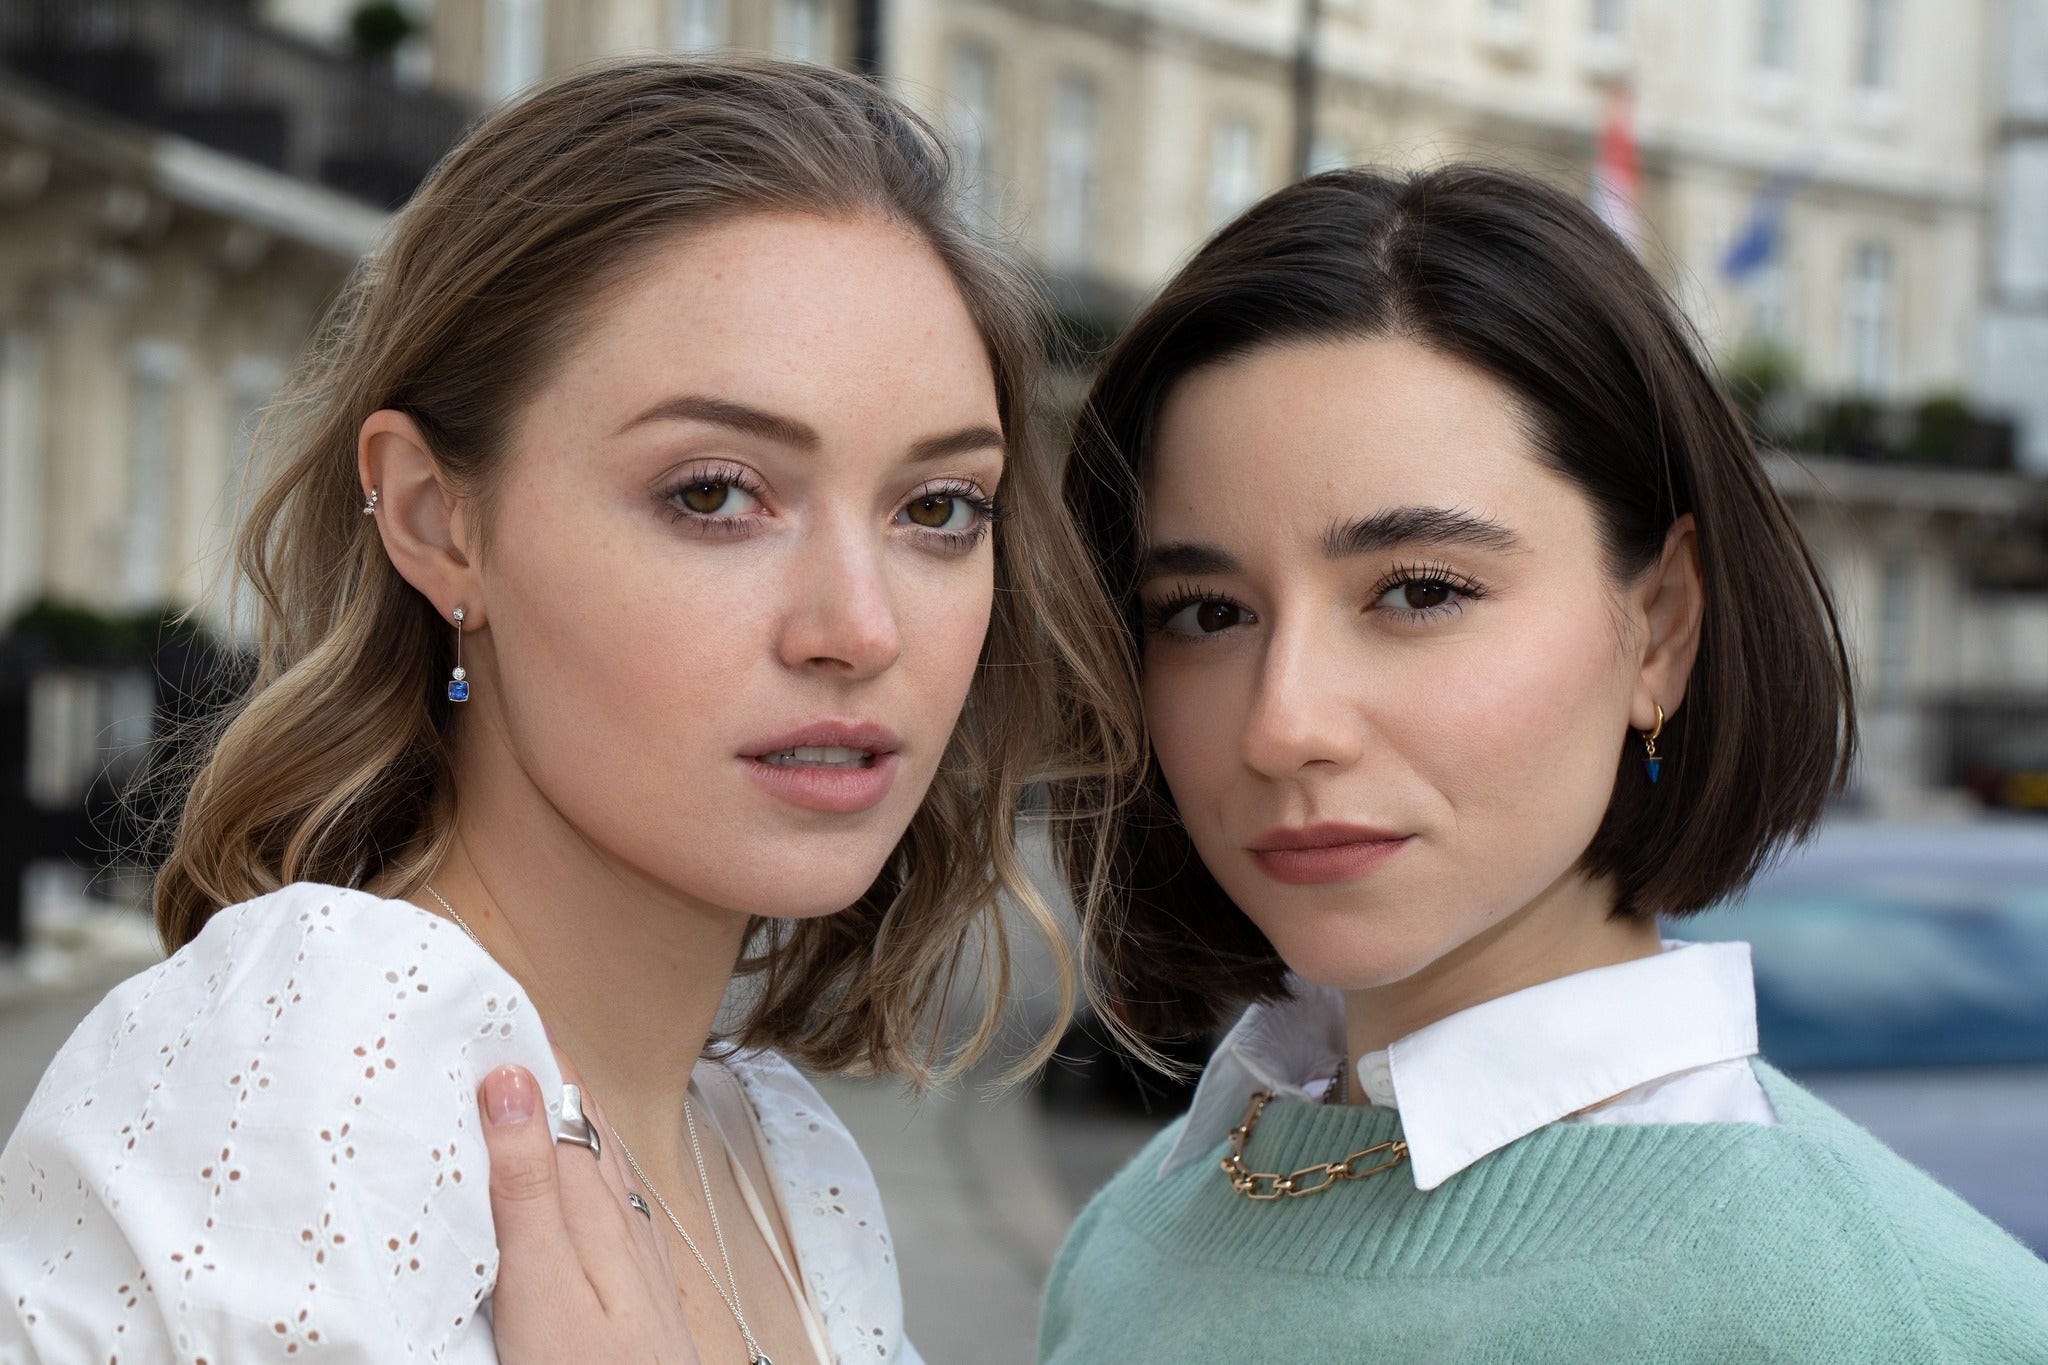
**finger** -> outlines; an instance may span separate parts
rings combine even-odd
[[[555,1149],[536,1080],[524,1067],[506,1065],[487,1075],[478,1092],[484,1138],[490,1157],[489,1195],[500,1255],[495,1316],[501,1330],[506,1329],[505,1314],[543,1313],[567,1291],[589,1292],[563,1218]]]
[[[567,1083],[578,1085],[585,1122],[598,1137],[600,1150],[594,1154],[577,1142],[561,1141],[558,1168],[564,1222],[577,1259],[605,1305],[621,1304],[637,1292],[672,1293],[673,1275],[661,1261],[662,1238],[649,1219],[633,1209],[625,1196],[641,1186],[629,1176],[622,1148],[601,1105],[583,1084],[575,1063],[556,1047],[556,1061]]]
[[[632,1170],[623,1142],[616,1138],[614,1128],[605,1111],[582,1080],[580,1071],[566,1053],[556,1046],[553,1050],[559,1068],[566,1082],[578,1085],[583,1097],[585,1112],[595,1131],[601,1135],[603,1161],[608,1165],[607,1181],[618,1195],[618,1205],[635,1219],[649,1221],[647,1217],[636,1212],[624,1197],[627,1192],[636,1192],[648,1199],[651,1194],[643,1180]],[[666,1248],[666,1238],[656,1237],[656,1245]],[[653,1209],[650,1197],[650,1211],[658,1221],[659,1214]]]
[[[622,1226],[609,1235],[623,1235],[647,1289],[660,1295],[674,1294],[674,1271],[669,1257],[665,1215],[656,1204],[646,1183],[631,1173],[623,1154],[625,1145],[616,1136],[612,1125],[600,1104],[586,1096],[585,1109],[594,1127],[604,1134],[605,1183]],[[594,1208],[589,1211],[592,1236],[604,1237],[602,1216]],[[572,1239],[579,1234],[578,1219],[584,1211],[572,1201],[570,1219]],[[633,1208],[627,1192],[638,1193],[650,1206],[646,1215]]]

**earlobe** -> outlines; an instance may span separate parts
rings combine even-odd
[[[368,506],[363,510],[374,515],[386,553],[399,574],[433,604],[445,621],[459,603],[463,605],[470,630],[483,626],[485,612],[474,566],[463,545],[462,501],[447,485],[422,431],[408,414],[383,408],[366,418],[359,433],[358,470]]]

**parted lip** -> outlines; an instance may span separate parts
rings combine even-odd
[[[869,721],[828,719],[811,722],[792,730],[751,744],[741,751],[740,757],[757,760],[766,756],[796,748],[843,748],[866,751],[877,756],[897,752],[901,742],[894,732],[879,723]]]
[[[1252,853],[1287,852],[1332,848],[1356,844],[1397,842],[1409,836],[1395,832],[1367,826],[1330,822],[1326,822],[1300,828],[1276,827],[1261,834],[1246,847]]]

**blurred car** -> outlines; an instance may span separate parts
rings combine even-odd
[[[1762,1053],[2048,1258],[2048,821],[2012,818],[1950,827],[1838,822],[1763,876],[1742,899],[1669,927],[1669,936],[1691,940],[1747,940],[1754,949]]]

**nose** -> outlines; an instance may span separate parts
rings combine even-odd
[[[1334,642],[1320,642],[1302,625],[1289,630],[1283,621],[1271,631],[1260,664],[1241,737],[1240,756],[1246,767],[1270,779],[1285,779],[1315,768],[1344,769],[1359,761],[1364,752],[1365,732],[1357,695],[1364,680],[1350,675]]]
[[[777,641],[778,658],[788,668],[852,680],[871,678],[893,666],[901,654],[901,634],[884,562],[886,546],[858,528],[822,526],[807,536],[791,567],[793,584]]]

